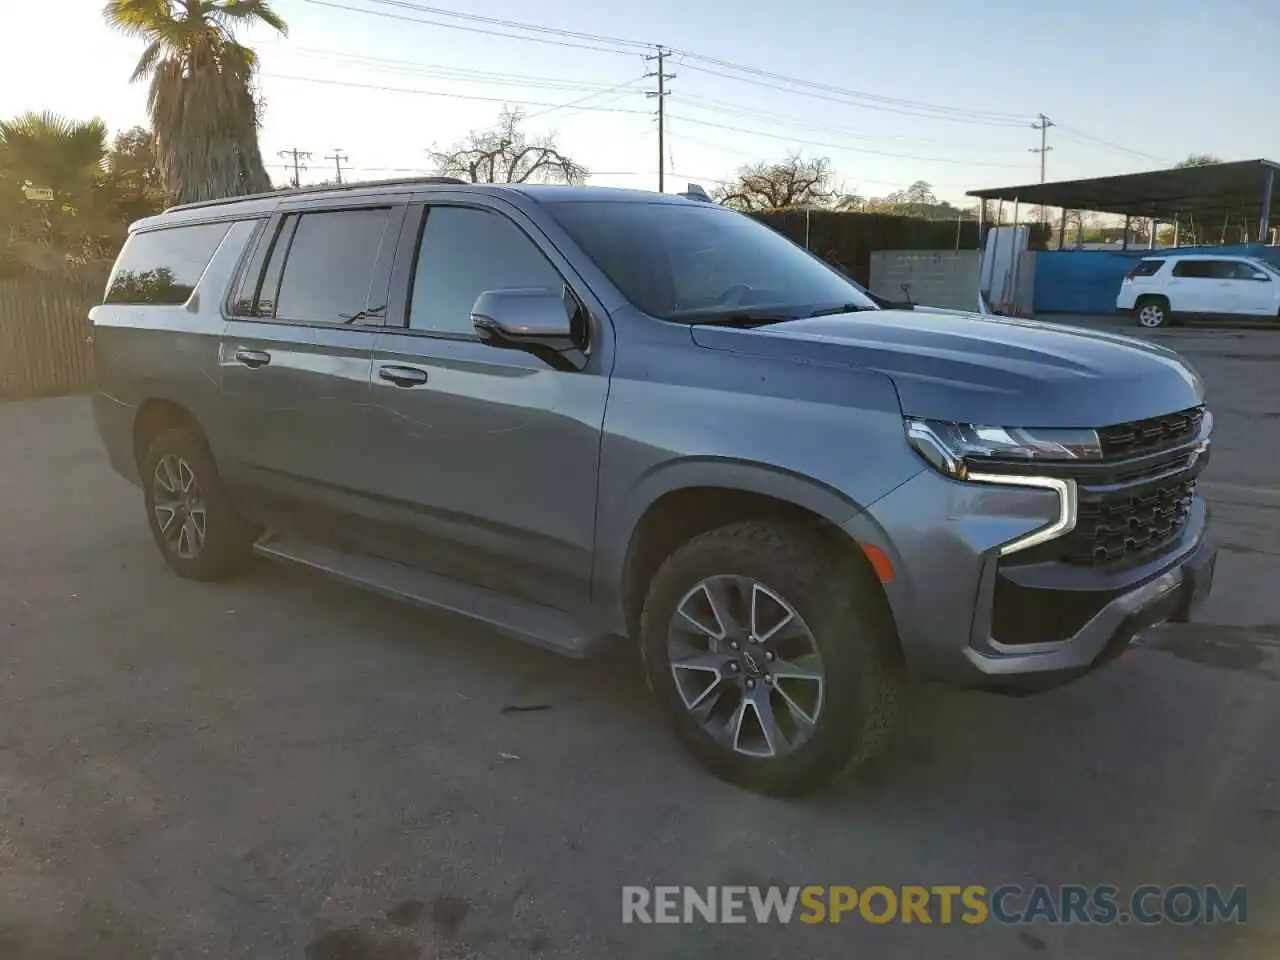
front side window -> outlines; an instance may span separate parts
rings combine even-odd
[[[547,205],[555,219],[631,303],[650,315],[663,319],[689,322],[753,309],[801,316],[813,311],[846,305],[856,309],[875,309],[875,304],[860,287],[772,229],[748,217],[711,204],[620,201],[566,201]]]
[[[110,304],[159,305],[180,305],[186,303],[203,273],[230,227],[229,222],[168,228],[132,234],[121,251],[111,276],[104,302]]]
[[[318,323],[349,324],[366,318],[374,271],[390,218],[390,208],[305,213],[298,217],[291,241],[283,253],[278,295],[274,296],[274,316],[278,319]],[[259,299],[258,314],[264,315],[272,298],[270,287],[272,268],[282,261],[273,253]],[[280,249],[290,227],[287,223],[275,245]]]
[[[1257,275],[1268,273],[1260,265],[1246,261],[1230,261],[1223,264],[1229,268],[1227,275],[1230,279],[1243,280],[1257,283]]]
[[[426,212],[415,268],[409,314],[409,328],[439,334],[473,336],[475,332],[471,320],[471,310],[481,292],[518,288],[542,288],[561,292],[565,284],[558,272],[529,236],[504,215],[473,208],[440,206]]]

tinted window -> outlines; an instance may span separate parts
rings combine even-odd
[[[296,213],[283,218],[274,236],[268,244],[265,252],[266,264],[259,283],[256,279],[257,288],[248,290],[247,303],[236,305],[245,307],[243,315],[271,318],[275,315],[275,305],[280,290],[283,267],[299,218]]]
[[[1254,281],[1256,275],[1264,273],[1262,268],[1254,264],[1242,261],[1221,261],[1223,269],[1221,275],[1225,278]]]
[[[229,222],[179,227],[131,234],[116,263],[105,299],[106,304],[131,304],[180,305],[187,301],[221,241],[230,227]]]
[[[264,226],[258,231],[253,242],[250,255],[240,276],[235,294],[232,299],[231,308],[233,314],[243,316],[253,316],[255,299],[264,263],[272,248],[275,232]]]
[[[383,209],[307,213],[300,216],[285,258],[274,315],[281,319],[342,324],[363,319],[369,303],[370,285],[391,211]],[[260,302],[258,314],[265,314],[266,303]],[[264,282],[263,300],[268,298]]]
[[[652,316],[675,320],[712,316],[745,308],[772,308],[799,315],[818,308],[850,304],[873,310],[874,304],[861,289],[803,249],[757,221],[712,204],[610,201],[550,203],[551,213],[586,253],[632,303]]]
[[[409,320],[411,329],[453,334],[475,335],[469,314],[478,296],[487,290],[538,287],[561,291],[563,279],[530,238],[510,220],[495,213],[460,207],[432,207],[426,216],[414,277]]]
[[[1201,260],[1183,260],[1176,264],[1172,274],[1177,277],[1198,278],[1211,278],[1215,276],[1215,266],[1219,261]]]
[[[1135,277],[1150,276],[1156,274],[1163,265],[1165,261],[1144,259],[1131,269],[1128,274],[1131,278]]]

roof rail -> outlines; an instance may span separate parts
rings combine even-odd
[[[361,181],[342,184],[318,185],[296,188],[289,188],[267,192],[199,201],[176,205],[166,208],[165,213],[202,208],[250,200],[318,193],[350,191],[377,187],[424,184],[447,184],[466,185],[466,181],[454,177],[440,176],[428,176],[424,177],[402,178],[371,181]]]

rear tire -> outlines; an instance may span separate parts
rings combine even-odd
[[[153,538],[170,568],[184,578],[203,581],[223,579],[241,570],[248,563],[257,531],[240,517],[227,493],[203,436],[194,428],[185,427],[161,431],[152,440],[140,466],[149,525]]]
[[[641,617],[641,647],[648,683],[668,724],[695,758],[716,776],[753,791],[777,797],[806,794],[844,775],[880,752],[890,742],[902,678],[891,656],[897,641],[870,584],[814,532],[794,524],[747,520],[700,535],[668,556],[650,585]]]
[[[1166,298],[1158,296],[1146,296],[1139,299],[1135,305],[1134,312],[1135,319],[1139,325],[1147,329],[1153,329],[1168,325],[1170,320],[1170,307],[1169,302]]]

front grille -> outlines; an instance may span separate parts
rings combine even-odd
[[[1097,430],[1104,459],[1127,457],[1169,448],[1185,442],[1195,437],[1200,431],[1204,416],[1204,406],[1199,406],[1166,415],[1104,427]]]
[[[1095,495],[1086,488],[1081,488],[1076,528],[1059,541],[1062,559],[1074,565],[1101,566],[1135,561],[1156,553],[1179,538],[1188,521],[1195,494],[1196,479],[1182,476],[1140,491],[1120,490]]]

